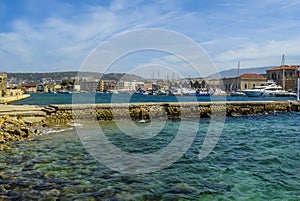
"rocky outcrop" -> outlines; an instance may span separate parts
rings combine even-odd
[[[15,140],[20,141],[26,139],[27,139],[34,133],[39,133],[39,131],[37,130],[33,131],[31,127],[32,123],[31,122],[27,122],[22,119],[22,117],[11,117],[6,115],[1,117],[0,118],[0,150],[10,149],[9,148],[9,144],[8,146],[9,141]]]

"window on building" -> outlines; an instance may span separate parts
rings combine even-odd
[[[243,85],[245,86],[245,89],[247,89],[247,84]]]

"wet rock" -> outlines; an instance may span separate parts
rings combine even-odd
[[[111,187],[107,187],[109,188],[104,188],[97,191],[98,192],[93,193],[93,197],[99,197],[103,198],[114,197],[117,193],[116,189],[115,189]]]
[[[131,184],[135,182],[134,179],[130,178],[132,177],[126,176],[121,176],[121,181],[127,184]]]
[[[39,191],[35,190],[31,190],[27,192],[26,191],[23,195],[23,198],[31,200],[40,200],[43,196],[43,194]]]
[[[9,175],[8,175],[3,172],[0,173],[0,178],[1,180],[5,179],[9,179]]]
[[[0,195],[6,195],[8,191],[3,185],[0,185]],[[1,199],[0,198],[0,200],[1,200]]]
[[[22,194],[19,192],[11,190],[9,190],[6,195],[9,199],[7,200],[22,200]]]
[[[165,193],[176,194],[190,194],[197,191],[196,190],[196,189],[192,187],[185,184],[176,184],[176,185],[171,187],[171,188],[165,190],[164,193],[165,195]]]
[[[52,197],[50,198],[57,197],[62,193],[58,190],[56,189],[52,189],[48,191],[44,191],[43,194],[47,197]]]
[[[0,151],[12,149],[6,144],[0,144]]]
[[[0,193],[0,200],[10,200],[8,196],[4,195],[1,195]]]

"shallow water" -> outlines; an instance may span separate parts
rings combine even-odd
[[[138,200],[300,200],[300,127],[296,124],[300,123],[300,113],[278,113],[273,115],[266,115],[226,118],[226,122],[220,138],[215,148],[206,158],[199,160],[198,153],[207,131],[210,121],[209,119],[204,119],[199,122],[199,129],[193,143],[182,157],[169,167],[148,174],[134,174],[122,173],[112,170],[89,154],[82,144],[75,129],[71,129],[60,132],[44,134],[26,142],[16,142],[11,144],[13,148],[7,151],[2,151],[0,155],[0,197],[15,200],[33,199],[52,200],[58,199],[65,200]],[[167,121],[161,132],[151,138],[145,139],[133,138],[122,133],[113,122],[101,122],[100,125],[109,140],[115,145],[128,152],[146,154],[154,152],[168,145],[175,138],[181,121]],[[140,125],[142,133],[156,132],[156,127],[150,127],[144,124]],[[95,128],[89,127],[85,128],[87,134]],[[104,152],[98,154],[110,155],[110,153]]]

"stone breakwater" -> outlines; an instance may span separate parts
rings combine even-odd
[[[202,118],[206,118],[222,116],[241,116],[245,115],[268,114],[279,112],[300,112],[300,103],[296,101],[264,101],[262,102],[251,101],[247,102],[188,102],[180,103],[182,102],[166,103],[146,103],[98,104],[48,105],[43,111],[47,112],[46,119],[47,124],[63,124],[75,121],[89,121],[91,120],[104,121],[116,119],[133,120],[133,121],[146,120],[177,119]]]
[[[10,105],[0,105],[0,150],[8,149],[8,142],[12,140],[21,140],[28,139],[31,135],[40,133],[34,128],[38,127],[65,126],[69,123],[94,120],[99,121],[108,121],[116,119],[137,121],[142,120],[155,120],[180,119],[210,118],[213,117],[236,116],[264,114],[269,114],[277,112],[300,112],[300,102],[294,101],[265,101],[261,102],[249,101],[247,102],[171,102],[149,103],[129,103],[115,104],[80,104],[58,105],[51,105],[44,107],[25,105],[18,106]]]

